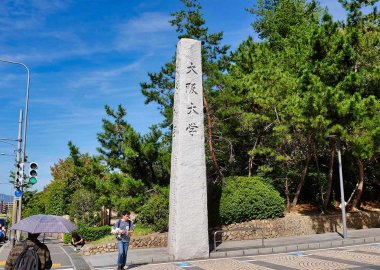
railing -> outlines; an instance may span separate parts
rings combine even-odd
[[[222,240],[220,241],[216,241],[216,236],[219,232],[221,234],[225,232],[243,231],[256,231],[260,230],[261,231],[262,239],[261,237],[262,247],[264,247],[264,234],[262,228],[236,228],[234,229],[218,230],[214,232],[214,251],[217,251],[217,247],[216,243],[219,242],[223,242]]]

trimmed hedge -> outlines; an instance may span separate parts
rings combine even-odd
[[[236,223],[258,219],[276,218],[283,216],[283,212],[285,207],[284,199],[280,195],[270,184],[266,183],[264,179],[259,177],[229,177],[225,179],[226,185],[223,187],[220,204],[220,218],[223,224],[227,224]]]
[[[111,234],[111,227],[109,226],[102,226],[100,227],[80,227],[75,231],[77,232],[82,236],[85,241],[94,241],[104,237]],[[64,243],[70,243],[71,237],[71,233],[65,233],[64,236]]]

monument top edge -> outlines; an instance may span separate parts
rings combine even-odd
[[[200,43],[201,41],[194,39],[186,38],[182,38],[178,41],[180,42],[191,43]]]

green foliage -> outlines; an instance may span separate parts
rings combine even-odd
[[[146,187],[141,180],[137,180],[131,177],[121,173],[109,173],[105,179],[97,181],[96,186],[97,189],[101,195],[98,199],[98,204],[113,208],[117,211],[122,211],[128,209],[131,211],[137,211],[144,199]]]
[[[71,241],[71,233],[64,233],[63,237],[63,241],[65,244],[69,244]]]
[[[155,193],[151,193],[150,197],[148,199],[145,203],[140,209],[138,217],[139,221],[145,226],[149,227],[154,231],[168,231],[169,205],[169,188],[162,188],[156,187]]]
[[[108,106],[105,106],[106,112],[110,119],[103,119],[103,132],[97,134],[101,147],[97,148],[101,156],[112,170],[117,169],[135,179],[141,179],[146,186],[154,184],[164,185],[168,183],[169,175],[169,170],[168,161],[166,157],[169,149],[160,143],[162,134],[156,126],[152,126],[149,133],[143,136],[136,132],[128,122],[124,119],[127,113],[123,107],[119,105],[117,111],[113,110]]]
[[[153,232],[154,232],[151,228],[140,223],[137,223],[136,225],[135,223],[135,227],[133,231],[133,235],[136,236],[141,236],[149,234]]]
[[[72,196],[72,199],[69,210],[70,217],[75,220],[78,225],[86,224],[87,226],[91,226],[96,224],[98,220],[98,215],[96,203],[94,203],[97,199],[97,195],[93,192],[89,190],[83,188],[76,190]]]
[[[277,218],[283,216],[284,207],[284,201],[276,190],[270,185],[263,181],[264,179],[257,177],[229,177],[225,179],[226,184],[223,188],[220,204],[220,217],[223,224],[228,224],[242,222],[257,219]]]
[[[27,217],[32,215],[41,214],[45,213],[46,198],[43,198],[43,196],[42,192],[32,191],[24,191],[23,196],[23,217]]]
[[[272,208],[253,199],[262,196],[266,199],[275,191],[257,177],[271,179],[270,183],[290,202],[292,196],[294,205],[299,201],[328,205],[332,194],[338,198],[340,190],[334,183],[338,178],[334,148],[335,139],[339,137],[342,147],[346,192],[354,191],[359,172],[364,172],[364,199],[377,199],[379,191],[380,129],[380,18],[377,10],[369,11],[378,0],[338,0],[347,11],[346,21],[337,22],[313,0],[258,0],[248,11],[256,15],[252,25],[263,40],[257,41],[249,37],[227,56],[229,47],[221,45],[223,33],[209,33],[199,0],[182,0],[184,9],[172,13],[171,25],[175,27],[179,38],[193,38],[202,41],[203,88],[209,114],[211,139],[218,164],[224,176],[256,175],[256,178],[230,177],[225,187],[212,169],[210,153],[206,152],[208,187],[209,225],[217,224],[220,220],[230,222],[281,215],[283,204],[277,193],[271,202],[281,206]],[[100,157],[83,154],[69,141],[69,156],[52,167],[53,181],[40,193],[28,193],[24,195],[25,215],[42,212],[60,215],[70,213],[79,220],[83,217],[95,217],[94,213],[102,206],[119,211],[127,209],[139,213],[141,223],[157,231],[167,230],[168,202],[168,189],[158,188],[168,186],[170,173],[171,128],[175,79],[175,56],[156,73],[148,73],[149,80],[140,84],[146,103],[156,103],[164,119],[158,126],[152,126],[149,134],[141,135],[126,121],[127,111],[121,104],[115,109],[105,106],[106,114],[101,131],[98,135]],[[94,224],[95,219],[79,222]],[[362,164],[365,169],[359,170],[356,164]],[[369,12],[363,14],[363,7]]]
[[[85,241],[89,241],[89,242],[97,240],[111,234],[111,228],[110,226],[90,227],[85,226],[81,226],[75,231],[77,232],[82,236]],[[70,243],[71,239],[71,233],[65,233],[64,236],[64,243]]]
[[[47,201],[45,207],[45,212],[46,214],[57,215],[61,216],[66,214],[68,206],[65,201],[65,187],[63,182],[58,180],[56,181],[52,181],[45,190],[44,192],[47,197]]]

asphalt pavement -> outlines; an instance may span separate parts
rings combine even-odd
[[[338,233],[330,233],[293,237],[286,237],[271,239],[265,239],[263,247],[261,240],[226,241],[219,244],[216,251],[212,248],[209,259],[205,260],[196,260],[184,262],[176,262],[167,252],[167,248],[129,249],[127,263],[130,269],[185,269],[189,270],[214,269],[299,269],[380,269],[373,258],[380,258],[380,227],[371,229],[349,230],[345,239]],[[73,250],[71,246],[63,244],[58,240],[48,238],[45,242],[50,250],[53,262],[53,269],[73,269],[77,270],[98,269],[116,269],[117,252],[86,256]],[[372,264],[365,262],[358,262],[351,267],[347,263],[348,259],[339,252],[348,246],[365,245],[366,249],[347,255],[347,251],[345,256],[354,256],[352,254],[365,254],[371,258]],[[322,251],[335,248],[339,250],[337,257],[333,262],[333,266],[323,266],[319,268],[313,268],[313,262],[321,260],[327,256]],[[10,244],[8,243],[0,247],[0,270],[2,270],[10,250]],[[290,266],[296,258],[301,261],[305,259],[305,268],[295,267],[285,267],[285,260],[280,268],[277,261],[283,256]],[[273,254],[282,254],[296,254],[289,257],[289,255],[269,256]],[[262,260],[257,260],[257,256],[264,256]],[[314,249],[322,253],[312,253]],[[310,253],[304,256],[305,251]],[[312,265],[307,267],[308,262]],[[244,261],[243,266],[240,265]]]

